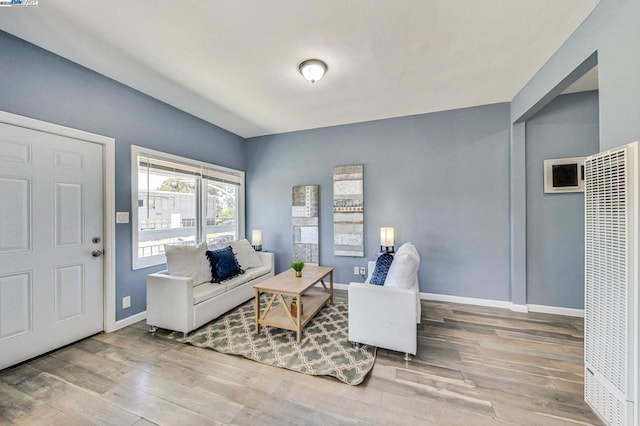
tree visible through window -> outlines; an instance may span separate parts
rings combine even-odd
[[[157,264],[164,263],[164,244],[194,244],[205,240],[211,248],[222,246],[226,243],[239,238],[240,213],[244,211],[242,195],[244,177],[243,172],[218,168],[214,166],[169,155],[134,147],[131,154],[135,156],[135,174],[137,183],[133,189],[137,197],[133,203],[135,228],[133,261],[134,269]]]

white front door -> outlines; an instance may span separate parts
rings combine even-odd
[[[7,367],[103,330],[103,169],[103,145],[16,126],[0,123],[0,369]]]

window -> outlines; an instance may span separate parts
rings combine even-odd
[[[205,240],[211,248],[222,247],[225,243],[244,237],[244,172],[221,167],[132,145],[132,259],[133,269],[141,268],[165,263],[163,244],[194,244]]]

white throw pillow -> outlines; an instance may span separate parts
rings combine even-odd
[[[165,244],[164,248],[167,261],[167,266],[169,275],[188,277],[193,278],[194,284],[195,285],[205,282],[211,282],[212,278],[210,265],[206,256],[207,246],[206,242],[198,245],[175,245]]]
[[[409,253],[414,254],[420,261],[420,257],[414,245],[410,242],[405,242],[407,243],[402,244],[397,251],[396,254],[400,254]]]
[[[419,266],[420,258],[418,253],[414,246],[410,243],[404,243],[398,250],[390,267],[383,286],[390,287],[410,288],[414,284]]]
[[[258,255],[254,249],[251,245],[248,240],[244,239],[237,241],[232,242],[228,245],[230,245],[235,256],[241,268],[245,270],[252,268],[263,266],[261,261]]]

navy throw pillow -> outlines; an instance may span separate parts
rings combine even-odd
[[[376,261],[375,267],[371,278],[369,283],[376,285],[383,285],[385,281],[390,267],[393,260],[393,255],[388,253],[384,253],[379,256]]]
[[[219,283],[222,281],[244,273],[245,271],[241,269],[233,252],[231,246],[224,247],[226,248],[206,252],[206,255],[210,263],[212,274],[212,282]]]

